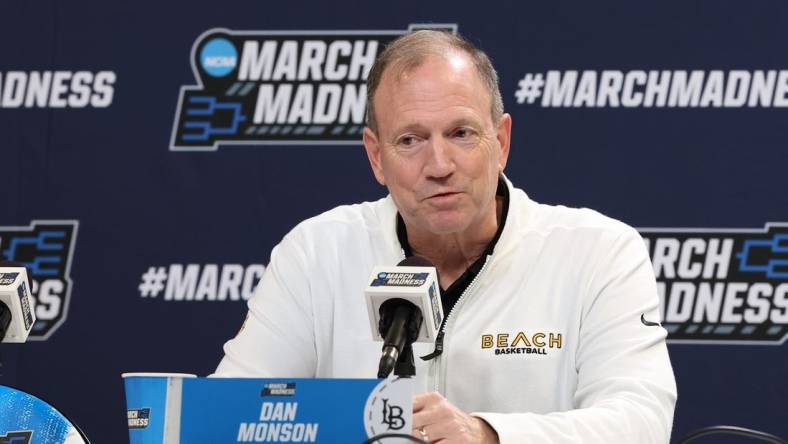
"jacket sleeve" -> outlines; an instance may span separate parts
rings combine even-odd
[[[242,377],[313,377],[315,373],[316,357],[311,291],[307,276],[304,252],[291,237],[292,233],[272,250],[270,262],[255,290],[253,297],[249,300],[247,317],[236,337],[225,343],[224,348],[225,354],[213,376]]]
[[[665,341],[667,333],[661,326],[649,326],[640,320],[642,314],[647,321],[657,322],[659,318],[658,299],[654,274],[644,243],[636,230],[629,228],[611,243],[609,250],[600,255],[583,300],[576,360],[578,379],[573,410],[545,414],[525,413],[472,413],[488,422],[496,431],[502,444],[518,443],[522,444],[595,443],[618,444],[665,444],[669,442],[677,391]]]

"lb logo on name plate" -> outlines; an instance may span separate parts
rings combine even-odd
[[[406,378],[383,379],[370,394],[364,407],[364,424],[368,437],[384,433],[410,433],[412,421],[412,386]]]

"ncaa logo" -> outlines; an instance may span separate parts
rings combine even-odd
[[[200,52],[200,62],[203,69],[206,73],[214,77],[223,77],[229,74],[235,70],[237,63],[237,51],[234,45],[230,41],[225,38],[214,38],[207,42]]]

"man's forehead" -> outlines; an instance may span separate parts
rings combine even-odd
[[[478,78],[478,74],[468,55],[455,50],[450,50],[443,54],[435,54],[429,53],[421,57],[406,61],[400,61],[393,64],[386,69],[380,85],[387,84],[392,87],[397,87],[421,78],[426,74],[430,74],[438,70],[445,71],[465,77],[474,76]]]
[[[379,87],[375,94],[376,107],[382,104],[388,105],[405,101],[438,99],[447,95],[460,94],[464,103],[480,101],[487,103],[491,99],[475,66],[467,55],[456,52],[452,54],[438,55],[431,55],[410,66],[395,66],[386,70]],[[479,106],[487,106],[480,103]]]
[[[391,129],[391,125],[398,127],[412,123],[404,121],[405,117],[401,112],[407,110],[429,111],[434,106],[436,111],[447,110],[450,105],[452,110],[466,119],[474,120],[489,114],[490,102],[491,98],[480,77],[474,64],[467,54],[455,51],[447,54],[427,56],[411,66],[392,66],[387,70],[375,95],[375,105],[379,118],[392,117],[392,111],[396,116],[396,121],[389,121],[387,126]]]

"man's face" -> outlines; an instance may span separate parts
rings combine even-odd
[[[461,233],[472,225],[495,217],[495,193],[499,173],[503,171],[508,156],[511,126],[511,118],[507,113],[497,122],[492,122],[490,97],[470,60],[462,54],[449,54],[445,57],[428,57],[423,64],[398,76],[387,70],[374,96],[374,111],[378,126],[377,135],[368,128],[364,132],[364,143],[376,179],[388,188],[402,216],[409,227],[435,234]]]

